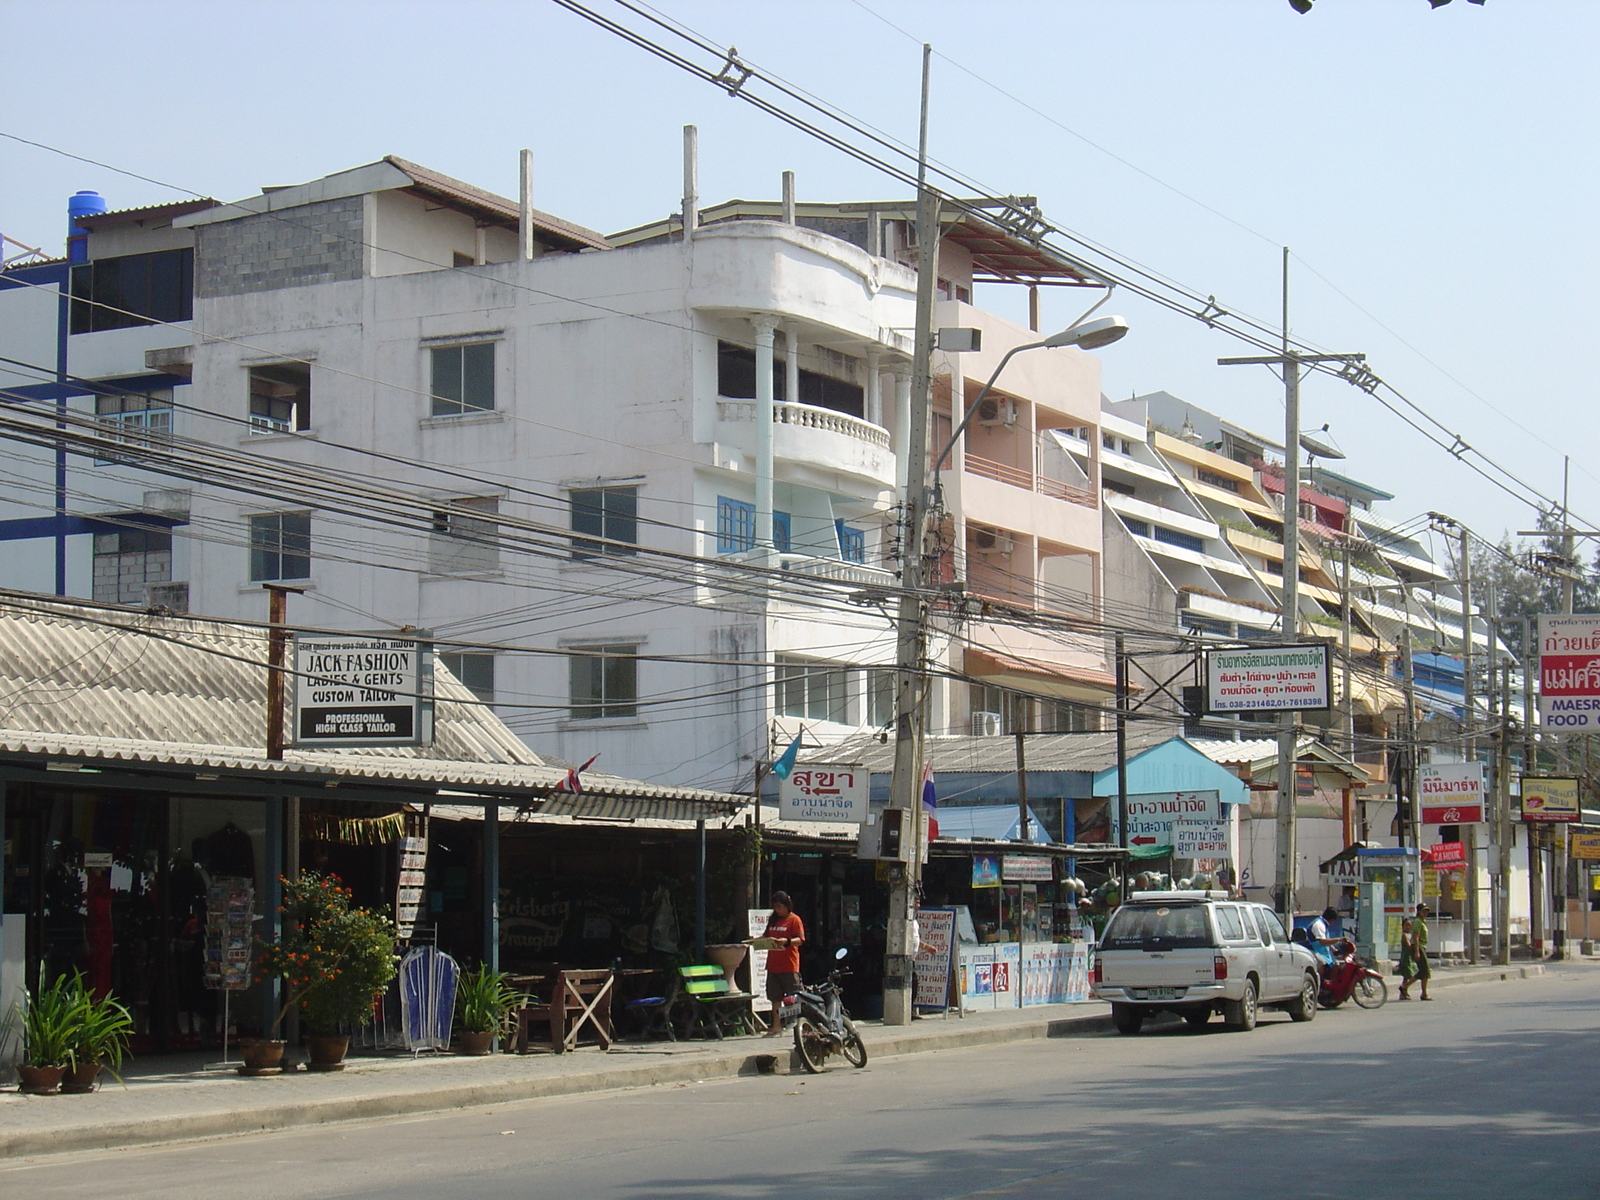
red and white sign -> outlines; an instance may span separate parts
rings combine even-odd
[[[1437,870],[1463,869],[1466,864],[1465,844],[1460,842],[1444,842],[1425,848],[1425,864]]]
[[[1484,763],[1461,763],[1457,764],[1431,764],[1418,767],[1418,782],[1422,812],[1422,823],[1437,825],[1473,824],[1483,823]]]
[[[1554,615],[1546,614],[1539,617],[1540,685],[1539,709],[1544,724],[1563,730],[1586,731],[1600,729],[1600,615]]]

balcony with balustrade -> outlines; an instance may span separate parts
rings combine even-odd
[[[773,408],[773,450],[775,466],[781,477],[787,464],[840,473],[884,490],[895,486],[895,461],[888,429],[841,411],[802,403],[777,402]],[[718,398],[715,437],[719,444],[735,447],[754,458],[756,447],[756,400]]]

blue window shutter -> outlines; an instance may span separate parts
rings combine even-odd
[[[791,551],[791,515],[785,512],[773,511],[773,537],[775,549],[781,553],[787,553]]]
[[[836,519],[835,525],[841,560],[860,564],[865,562],[865,531],[846,525],[842,519]]]
[[[753,504],[725,497],[719,497],[717,511],[717,552],[721,554],[742,552],[751,549],[754,544],[755,509]]]

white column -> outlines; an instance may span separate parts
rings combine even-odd
[[[880,364],[880,355],[875,350],[866,355],[866,372],[865,419],[881,427],[884,423],[882,408],[882,398]]]
[[[535,243],[532,218],[533,162],[532,150],[524,149],[520,153],[519,241],[521,258],[525,261],[535,258]]]
[[[791,325],[785,331],[786,354],[785,389],[785,401],[789,403],[800,403],[799,372],[799,343],[795,326]]]
[[[693,234],[698,225],[698,142],[697,126],[686,124],[683,128],[683,219],[682,237],[685,242],[692,240]]]
[[[794,171],[784,171],[782,177],[782,219],[785,224],[796,225],[795,176]]]
[[[904,501],[909,461],[907,450],[911,412],[911,369],[907,364],[898,366],[893,371],[895,382],[895,422],[892,434],[892,443],[896,459],[896,489],[897,501]]]
[[[768,557],[773,549],[774,411],[773,379],[774,375],[774,337],[777,322],[771,317],[759,316],[751,319],[755,332],[756,381],[755,386],[756,457],[757,461],[755,535],[759,556]]]

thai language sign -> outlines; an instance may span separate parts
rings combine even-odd
[[[1189,859],[1232,859],[1231,821],[1175,821],[1173,827],[1175,857]]]
[[[1127,803],[1128,845],[1137,849],[1173,844],[1174,826],[1177,822],[1220,821],[1222,817],[1219,791],[1210,791],[1144,794],[1129,797]],[[1111,806],[1114,814],[1117,806],[1113,799]]]
[[[1207,650],[1206,657],[1208,711],[1215,713],[1246,711],[1310,711],[1330,708],[1330,675],[1328,646],[1318,644]]]
[[[1444,870],[1465,868],[1466,862],[1465,844],[1460,842],[1442,842],[1425,848],[1423,852],[1424,864],[1436,870]]]
[[[1569,777],[1537,777],[1524,775],[1521,779],[1522,820],[1526,822],[1578,822],[1581,817],[1578,779]]]
[[[1002,856],[1002,876],[1005,881],[1052,882],[1054,878],[1052,860],[1047,856],[1036,856],[1008,854]]]
[[[802,821],[830,821],[860,823],[867,819],[870,799],[870,773],[859,766],[811,766],[795,768],[788,777],[779,782],[780,819]]]
[[[944,1011],[948,1006],[952,977],[955,964],[956,932],[956,911],[952,908],[922,908],[917,910],[919,947],[913,963],[914,977],[914,1003],[916,1007]]]
[[[1539,709],[1544,725],[1567,730],[1600,730],[1600,615],[1555,615],[1545,614],[1538,617],[1540,686]]]
[[[1474,824],[1483,822],[1484,764],[1479,763],[1421,765],[1417,769],[1422,824],[1445,825]]]
[[[294,642],[294,745],[306,747],[338,747],[420,745],[432,741],[432,674],[431,645],[414,640],[375,635],[322,636],[296,635]]]

